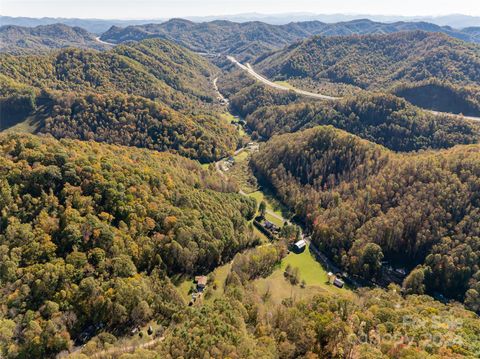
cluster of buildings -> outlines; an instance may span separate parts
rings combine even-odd
[[[201,276],[195,276],[194,283],[195,281],[196,286],[196,288],[195,286],[196,291],[192,293],[192,298],[189,304],[189,305],[193,305],[193,304],[202,294],[207,285],[208,281],[208,277],[203,275],[199,275]]]
[[[222,166],[221,170],[225,172],[229,170],[235,164],[235,160],[233,156],[230,156],[230,157],[223,161],[222,160],[221,166]]]
[[[264,228],[273,234],[276,235],[280,232],[280,228],[271,222],[267,220],[265,220],[262,225],[263,225]]]

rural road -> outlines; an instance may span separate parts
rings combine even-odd
[[[213,84],[215,91],[217,94],[218,99],[222,101],[226,104],[228,105],[229,101],[228,99],[224,97],[222,93],[220,92],[217,84],[218,78],[217,76],[213,81]]]
[[[115,356],[119,356],[126,353],[132,353],[138,349],[149,349],[153,347],[165,339],[165,335],[161,337],[157,338],[147,342],[136,345],[132,345],[123,347],[113,348],[92,354],[90,358],[100,359],[103,358],[110,358]]]
[[[334,97],[310,92],[294,88],[289,87],[276,83],[272,82],[256,72],[249,64],[243,65],[232,56],[227,56],[227,59],[234,64],[245,71],[250,75],[261,82],[270,87],[283,91],[292,91],[298,94],[303,95],[307,97],[333,101],[343,99],[340,97]],[[430,110],[424,109],[426,111],[432,113],[436,115],[444,115],[452,117],[471,120],[476,121],[480,121],[480,117],[465,116],[463,115],[448,113]]]
[[[451,117],[467,119],[475,121],[480,121],[480,117],[476,117],[460,115],[451,113],[439,112],[440,111],[426,110],[425,108],[425,111],[429,112],[436,115],[443,115]]]

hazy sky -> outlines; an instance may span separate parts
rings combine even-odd
[[[480,4],[478,0],[378,0],[233,0],[112,0],[0,0],[0,15],[38,17],[114,18],[145,19],[164,18],[189,16],[221,15],[254,12],[262,13],[309,12],[320,14],[343,13],[353,14],[416,15],[441,15],[455,13],[480,16]]]

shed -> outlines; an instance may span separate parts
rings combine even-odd
[[[341,279],[337,278],[335,278],[333,282],[334,285],[339,288],[343,288],[344,284],[344,283]]]
[[[395,269],[396,274],[400,275],[401,276],[406,276],[406,270],[403,268],[399,268]]]

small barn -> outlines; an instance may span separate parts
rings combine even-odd
[[[297,241],[294,245],[295,250],[300,251],[304,250],[304,248],[305,248],[307,244],[305,240],[304,239],[300,239],[302,240]]]

